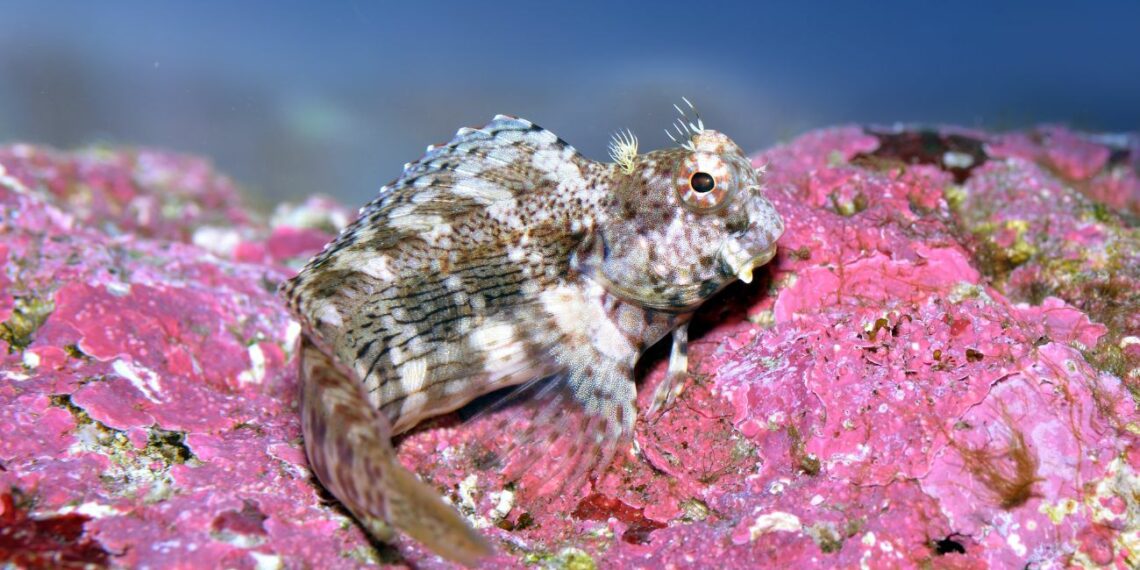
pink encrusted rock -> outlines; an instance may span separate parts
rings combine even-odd
[[[578,488],[539,494],[556,456],[514,482],[504,480],[495,456],[526,426],[533,405],[438,419],[402,438],[400,457],[494,541],[499,553],[488,567],[833,567],[950,568],[1099,566],[1123,569],[1140,565],[1140,229],[1140,144],[1136,136],[1096,137],[1052,126],[1000,135],[962,129],[870,129],[844,127],[814,132],[755,156],[788,229],[765,280],[733,286],[702,308],[691,329],[690,382],[672,409],[637,424],[637,446]],[[0,279],[4,379],[0,383],[0,559],[31,566],[273,567],[450,566],[410,539],[377,548],[313,482],[301,447],[292,352],[297,330],[272,291],[352,216],[337,204],[316,199],[262,222],[242,206],[232,185],[199,160],[151,151],[91,151],[69,154],[24,145],[0,149],[1,252],[7,261]],[[643,358],[640,406],[665,375],[665,349]]]

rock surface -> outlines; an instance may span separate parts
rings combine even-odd
[[[526,415],[525,405],[462,420],[448,415],[402,439],[400,457],[492,539],[501,553],[491,566],[616,567],[998,567],[1137,566],[1140,560],[1140,136],[1094,137],[1053,126],[1008,135],[949,128],[934,130],[840,128],[813,132],[755,157],[767,170],[767,191],[789,228],[765,280],[732,287],[703,308],[691,334],[691,382],[672,410],[637,426],[637,448],[580,489],[551,497],[529,492],[539,481],[505,482],[485,458],[512,436],[500,430],[502,414]],[[314,200],[261,221],[246,212],[233,185],[200,159],[142,150],[64,152],[22,145],[0,148],[0,427],[0,561],[31,567],[118,567],[344,568],[375,564],[448,567],[412,541],[376,546],[310,478],[300,441],[292,351],[297,332],[273,289],[352,216],[333,202]],[[642,395],[664,377],[664,350],[642,359]]]

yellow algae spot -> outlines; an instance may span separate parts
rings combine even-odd
[[[1010,262],[1014,265],[1020,265],[1026,262],[1037,252],[1036,248],[1025,239],[1025,235],[1028,230],[1028,223],[1023,220],[1009,220],[1005,222],[1006,228],[1015,232],[1016,236],[1015,242],[1007,251],[1007,255]]]
[[[1019,236],[1025,233],[1029,227],[1028,222],[1024,220],[1012,219],[1004,222],[1005,228],[1015,231]]]
[[[1054,505],[1044,500],[1038,510],[1049,517],[1052,522],[1057,525],[1061,524],[1066,517],[1077,512],[1080,503],[1072,499],[1063,499]]]
[[[957,185],[951,185],[946,188],[943,193],[947,203],[950,208],[955,209],[962,205],[968,197],[968,192],[964,187]]]
[[[568,570],[595,570],[597,566],[595,562],[589,554],[579,548],[568,547],[557,553],[531,553],[524,556],[523,563],[529,566],[533,565],[547,568],[562,568]]]

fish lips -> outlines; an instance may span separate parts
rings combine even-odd
[[[758,196],[748,204],[752,222],[746,231],[725,242],[719,254],[724,272],[747,283],[753,281],[753,270],[766,264],[773,259],[777,251],[777,242],[784,232],[784,223],[771,204],[762,197]]]
[[[728,273],[746,283],[752,283],[754,269],[765,265],[775,256],[777,249],[775,242],[761,250],[746,250],[742,248],[735,248],[730,246],[740,243],[735,241],[727,243],[721,254],[721,259],[726,268]]]

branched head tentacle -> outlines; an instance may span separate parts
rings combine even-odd
[[[625,174],[630,174],[634,171],[635,165],[635,160],[638,150],[638,139],[629,129],[622,131],[617,131],[613,136],[609,146],[609,153],[614,162],[618,165]]]
[[[674,103],[674,107],[680,115],[673,124],[673,126],[680,138],[674,137],[673,133],[666,129],[666,133],[670,139],[677,143],[682,147],[692,151],[695,150],[693,146],[692,139],[697,135],[703,133],[705,128],[701,119],[694,105],[686,98],[682,96],[682,100],[692,113],[694,118],[691,119],[687,116],[686,111],[680,106]]]

